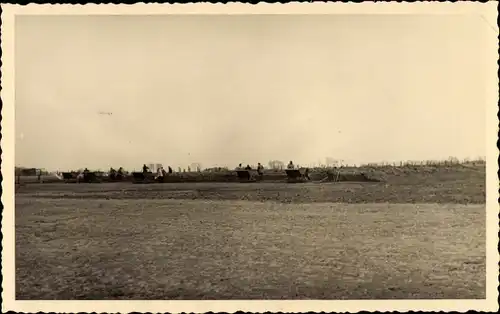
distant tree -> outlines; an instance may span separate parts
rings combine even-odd
[[[326,167],[337,167],[343,163],[343,160],[333,159],[335,158],[329,157],[325,157]]]
[[[282,170],[284,167],[284,163],[282,161],[276,160],[272,160],[268,162],[268,164],[269,168],[275,170]]]
[[[191,169],[198,171],[196,172],[201,172],[201,169],[202,167],[200,163],[194,162],[196,163],[192,163],[191,165]]]
[[[460,162],[458,158],[451,156],[448,159],[449,163],[452,164],[459,164]]]

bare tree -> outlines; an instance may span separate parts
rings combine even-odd
[[[338,160],[335,159],[331,157],[327,157],[325,158],[326,166],[329,167],[336,167],[338,164]]]
[[[282,170],[284,167],[284,163],[282,161],[276,160],[272,160],[268,162],[268,164],[269,168],[275,170]]]
[[[194,162],[196,163],[192,163],[191,165],[191,169],[198,171],[196,172],[201,172],[202,166],[200,163]]]

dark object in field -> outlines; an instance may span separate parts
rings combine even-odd
[[[41,172],[39,169],[33,168],[23,168],[25,169],[21,169],[18,171],[20,176],[39,176]]]
[[[134,172],[132,173],[133,179],[133,183],[151,183],[155,182],[155,177],[153,173],[151,172]]]
[[[122,167],[120,167],[117,171],[112,168],[110,169],[109,174],[107,180],[111,182],[118,182],[125,181],[127,178],[127,176],[124,171]]]
[[[63,179],[66,183],[71,182],[76,182],[77,174],[76,172],[62,172],[62,175]]]
[[[309,171],[305,168],[301,168],[299,169],[286,169],[285,171],[287,175],[287,178],[289,183],[294,183],[305,182],[309,180]]]
[[[101,177],[98,173],[94,172],[86,171],[88,172],[84,172],[83,176],[83,180],[80,182],[87,183],[100,183],[102,182]]]
[[[257,171],[253,170],[236,170],[237,175],[240,182],[252,182],[256,181],[257,175],[256,177]],[[258,176],[259,178],[261,177],[259,176]]]
[[[76,172],[62,172],[62,176],[64,181],[67,183],[101,183],[102,181],[102,173],[92,172],[91,172],[87,170],[82,173],[83,176],[78,177],[80,175]]]
[[[119,182],[124,180],[125,178],[126,177],[122,174],[118,173],[110,173],[108,179],[109,177],[109,181],[114,182]]]

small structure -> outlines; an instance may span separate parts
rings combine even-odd
[[[86,167],[85,170],[77,176],[77,183],[83,182],[84,183],[101,183],[102,181],[102,172],[89,171]]]
[[[141,184],[150,183],[154,183],[155,181],[155,175],[154,173],[149,171],[150,172],[133,172],[132,175],[133,179],[133,183],[143,183]]]
[[[84,173],[83,182],[86,183],[101,183],[102,181],[102,175],[101,177],[100,173],[95,172],[92,172],[88,171],[90,172]]]
[[[301,168],[299,169],[285,169],[285,171],[287,175],[287,181],[290,183],[298,183],[305,182],[309,180],[309,172],[307,168]]]
[[[24,179],[28,182],[34,182],[33,177],[37,177],[37,178],[36,182],[41,183],[42,183],[42,178],[43,170],[41,169],[35,168],[31,168],[15,167],[15,173],[16,181],[19,185],[22,182],[21,177],[25,177],[22,179]]]
[[[77,172],[62,172],[62,177],[65,183],[68,183],[73,182],[74,179],[76,183]]]
[[[68,172],[63,172],[61,173],[63,181],[66,183],[101,183],[102,181],[102,173],[100,172],[92,172],[87,169],[83,170],[85,171],[79,172],[74,171]]]
[[[160,169],[164,166],[160,163],[151,163],[147,165],[149,170],[150,171],[154,173],[157,173],[159,169]]]
[[[261,179],[261,176],[258,175],[258,171],[254,169],[244,169],[240,168],[235,170],[237,174],[237,176],[240,182],[255,182],[259,179]]]

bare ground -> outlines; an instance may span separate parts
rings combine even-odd
[[[121,184],[39,184],[27,185],[19,189],[16,196],[16,295],[18,299],[359,299],[485,298],[485,233],[484,176],[451,175],[445,176],[375,183],[317,184],[249,183],[196,183],[143,185]]]
[[[46,184],[29,184],[19,188],[16,194],[40,198],[58,199],[63,198],[82,199],[182,199],[241,200],[256,201],[260,202],[273,201],[285,203],[321,203],[325,202],[354,203],[434,203],[484,204],[486,196],[484,178],[483,180],[425,181],[408,182],[358,183],[354,182],[340,183],[302,183],[294,184],[261,182],[257,183],[190,183],[156,184],[108,183],[96,184],[66,184],[62,183]]]

